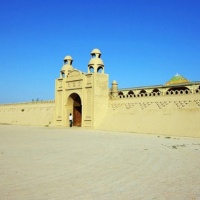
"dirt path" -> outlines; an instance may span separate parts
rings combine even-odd
[[[200,199],[200,138],[184,138],[134,134],[108,132],[75,128],[70,129],[58,128],[32,127],[0,125],[0,200],[72,200],[148,200],[155,199],[160,200],[164,199],[169,200],[189,200]]]

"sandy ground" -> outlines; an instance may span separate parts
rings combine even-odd
[[[7,200],[76,200],[149,200],[153,199],[164,200],[189,200],[200,199],[200,138],[187,138],[169,137],[153,135],[146,135],[88,130],[74,127],[70,129],[58,128],[32,127],[4,125],[0,125],[0,200]]]

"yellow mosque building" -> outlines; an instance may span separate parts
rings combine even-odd
[[[30,102],[11,104],[4,104],[0,105],[0,124],[11,124],[28,125],[66,127],[66,130],[69,126],[69,114],[72,113],[73,117],[73,126],[106,130],[125,132],[179,136],[200,137],[200,82],[193,82],[178,74],[174,76],[168,81],[162,85],[149,86],[143,87],[134,87],[119,89],[117,81],[113,81],[110,89],[109,86],[109,75],[105,73],[105,68],[104,63],[101,57],[101,52],[98,48],[91,51],[91,57],[88,63],[87,73],[81,71],[73,67],[73,60],[71,56],[66,56],[62,67],[61,68],[59,77],[55,81],[55,100],[42,102]]]

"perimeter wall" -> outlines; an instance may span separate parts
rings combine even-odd
[[[133,98],[129,97],[125,98],[110,99],[108,108],[105,112],[105,118],[97,123],[96,129],[105,130],[127,132],[164,135],[173,136],[177,136],[200,137],[200,94],[190,94],[186,95],[151,96]],[[48,101],[46,102],[37,102],[1,105],[0,106],[0,124],[36,125],[37,126],[54,126],[55,101]]]
[[[108,110],[105,117],[103,121],[99,123],[97,128],[99,129],[115,131],[120,131],[140,133],[155,134],[162,135],[179,136],[200,137],[200,94],[189,94],[187,95],[175,95],[150,97],[126,98],[121,98],[115,99],[110,100]]]
[[[46,126],[50,126],[54,125],[54,118],[55,102],[53,101],[43,101],[41,102],[34,102],[24,103],[8,104],[4,104],[0,105],[0,124],[12,124],[25,125]]]

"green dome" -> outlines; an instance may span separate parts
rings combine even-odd
[[[176,75],[172,77],[169,81],[164,84],[167,85],[172,85],[185,83],[189,83],[190,81],[184,77],[180,75],[177,73]]]

